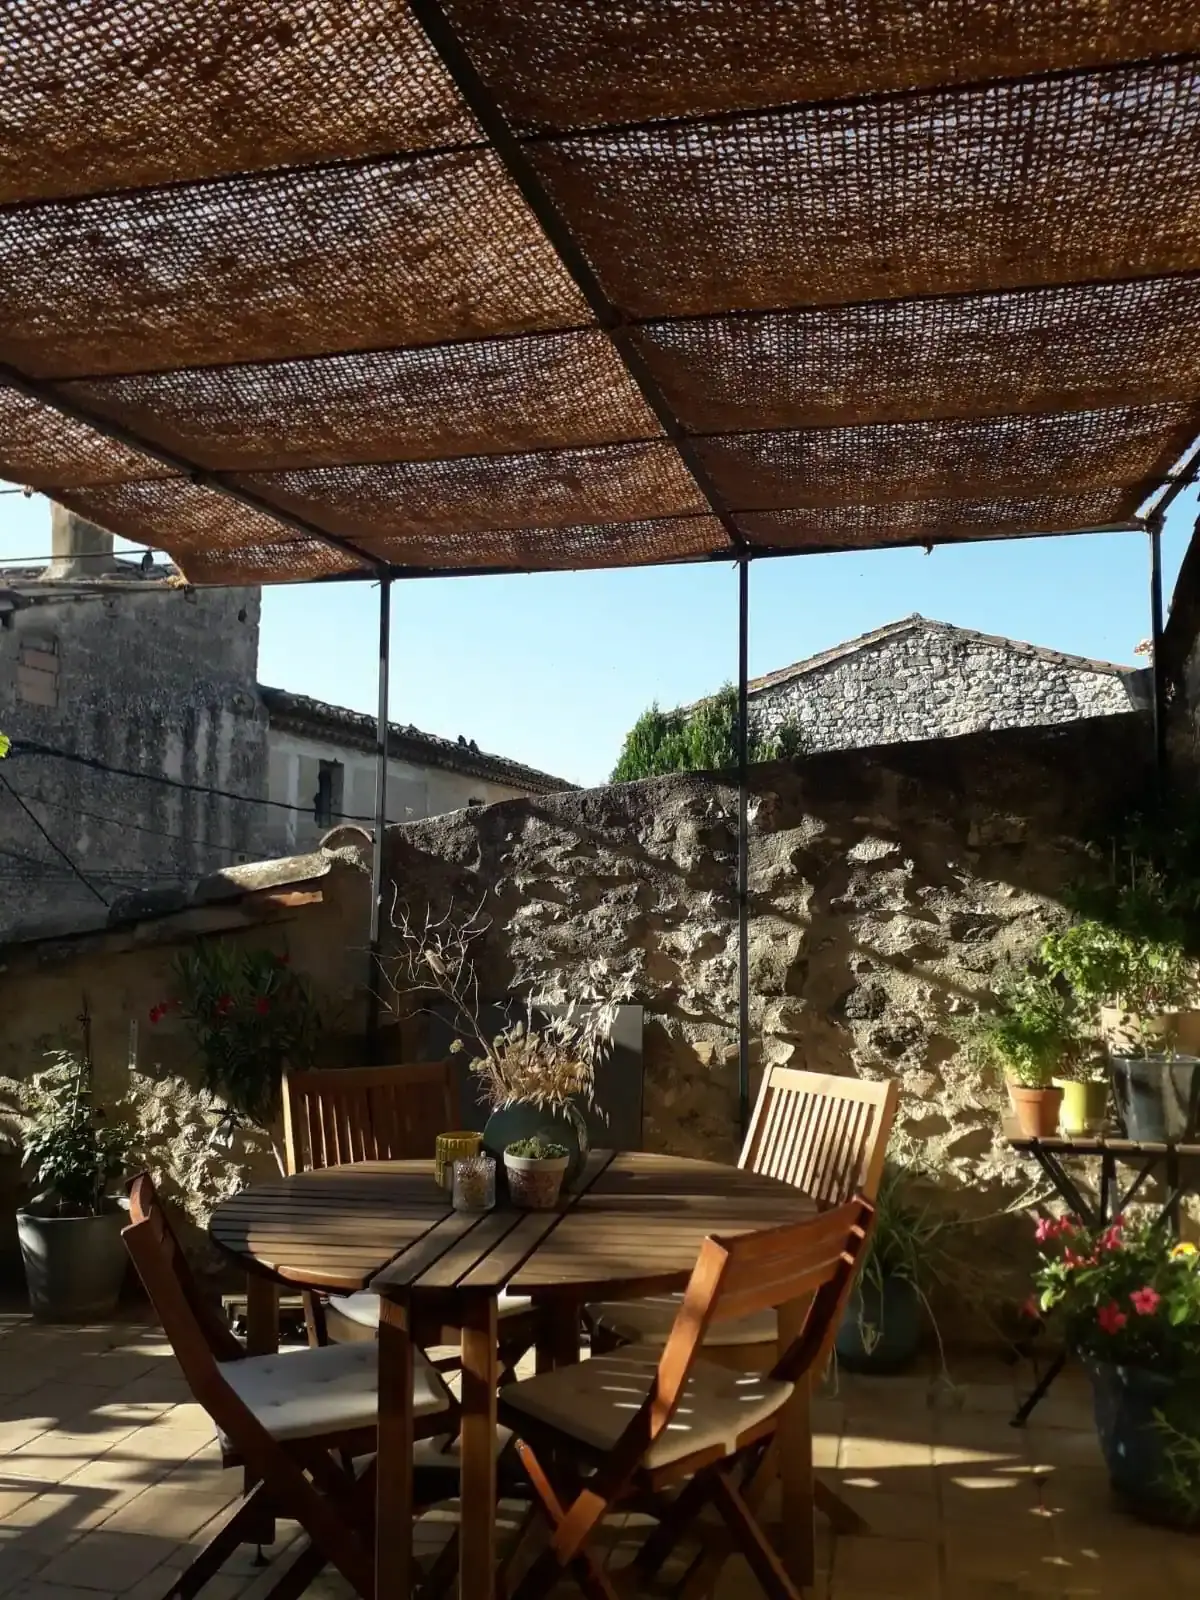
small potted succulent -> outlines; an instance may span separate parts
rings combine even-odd
[[[517,1208],[533,1210],[553,1210],[557,1204],[569,1160],[569,1152],[565,1146],[541,1135],[515,1140],[504,1149],[504,1161],[510,1197]]]
[[[122,1200],[111,1191],[128,1172],[138,1137],[130,1120],[109,1120],[93,1101],[89,1062],[71,1050],[50,1051],[51,1067],[24,1082],[7,1086],[18,1100],[24,1161],[32,1167],[38,1193],[17,1213],[17,1226],[32,1311],[36,1319],[54,1322],[88,1321],[109,1315],[115,1308],[127,1269],[127,1258],[120,1233],[127,1219]]]

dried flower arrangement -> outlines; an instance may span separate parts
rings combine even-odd
[[[417,923],[396,896],[390,915],[396,949],[384,966],[385,977],[395,999],[433,996],[434,1004],[419,1005],[414,1009],[441,1016],[434,1008],[439,1001],[456,1035],[451,1052],[469,1051],[481,1098],[493,1112],[521,1103],[563,1116],[578,1126],[581,1122],[579,1106],[595,1106],[596,1071],[612,1052],[612,1028],[619,1007],[632,997],[632,979],[626,975],[610,983],[606,997],[600,996],[597,964],[592,965],[565,1005],[548,1015],[546,1008],[553,1003],[533,977],[518,977],[517,986],[525,991],[524,1014],[490,1037],[482,1025],[479,982],[472,950],[492,925],[479,904],[467,918],[455,920],[453,905],[439,918],[427,910],[423,921]]]

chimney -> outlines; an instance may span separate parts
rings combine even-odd
[[[45,581],[75,580],[101,577],[116,570],[117,564],[114,554],[112,534],[56,503],[51,504],[52,560],[42,575]]]

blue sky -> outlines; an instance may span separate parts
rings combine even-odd
[[[482,749],[512,757],[582,784],[604,781],[630,724],[654,699],[664,706],[691,701],[736,673],[736,574],[731,566],[701,567],[505,578],[424,580],[394,585],[392,718],[445,736],[474,738]],[[762,562],[751,571],[750,673],[768,672],[912,612],[1078,654],[1133,664],[1135,646],[1149,635],[1147,539],[1140,534],[1018,540],[916,551],[885,551]],[[361,710],[375,709],[377,589],[367,583],[268,589],[264,603],[259,675],[263,682]],[[0,496],[0,558],[45,556],[49,548],[49,507],[40,497]],[[1175,502],[1163,540],[1168,596],[1197,513],[1197,492],[1189,489]]]

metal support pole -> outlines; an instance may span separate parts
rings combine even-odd
[[[385,576],[380,579],[378,690],[376,739],[376,774],[374,831],[372,853],[367,1016],[367,1050],[372,1052],[379,1032],[380,1009],[380,984],[379,961],[382,945],[382,917],[385,835],[387,819],[391,594],[391,577]]]
[[[1167,763],[1166,678],[1162,644],[1163,634],[1163,589],[1161,555],[1161,518],[1155,514],[1148,526],[1150,553],[1150,584],[1152,699],[1155,772],[1160,791],[1165,783]]]
[[[738,911],[738,1072],[739,1124],[743,1140],[748,1130],[750,1117],[749,983],[748,808],[749,721],[748,690],[749,558],[743,555],[738,561],[738,703],[737,720],[738,825],[737,897]]]

